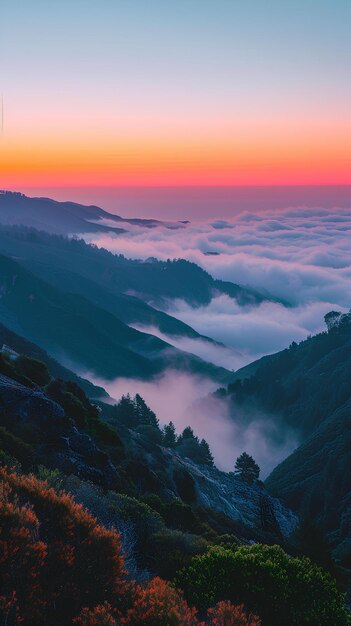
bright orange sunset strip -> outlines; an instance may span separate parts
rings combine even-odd
[[[147,145],[140,143],[122,145],[117,142],[73,145],[64,142],[48,147],[45,143],[10,146],[1,145],[0,160],[0,184],[1,188],[22,185],[54,186],[89,185],[99,186],[120,185],[252,185],[351,184],[351,159],[349,145],[339,138],[319,137],[314,142],[306,143],[297,141],[243,141],[220,143],[192,142],[188,144],[184,142],[163,143]]]

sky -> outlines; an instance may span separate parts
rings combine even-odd
[[[0,87],[4,104],[4,127],[0,135],[0,187],[14,189],[26,187],[229,185],[334,185],[351,184],[351,1],[345,0],[143,0],[3,0],[1,4]]]

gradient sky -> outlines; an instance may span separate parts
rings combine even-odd
[[[0,87],[4,100],[4,130],[0,137],[0,187],[94,185],[190,185],[351,184],[351,0],[1,0]]]

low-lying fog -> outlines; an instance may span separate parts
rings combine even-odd
[[[235,301],[223,295],[214,298],[209,305],[194,309],[181,300],[168,302],[168,312],[189,324],[200,333],[223,343],[222,347],[203,341],[167,337],[154,328],[138,326],[140,330],[154,333],[179,347],[229,369],[235,369],[263,355],[283,349],[293,341],[299,341],[324,329],[323,316],[332,309],[346,310],[350,309],[351,265],[351,209],[294,209],[279,211],[244,212],[230,220],[212,220],[189,224],[177,230],[171,230],[161,226],[151,229],[132,227],[123,235],[96,235],[88,239],[98,245],[131,258],[145,259],[151,256],[162,259],[185,258],[198,264],[217,278],[249,286],[270,294],[282,302],[264,302],[258,307],[239,307]],[[291,433],[277,433],[269,417],[265,415],[257,415],[247,428],[240,428],[227,417],[225,405],[219,401],[208,402],[208,410],[199,410],[194,403],[216,387],[212,382],[169,372],[155,383],[121,380],[110,383],[99,381],[115,399],[125,392],[142,394],[163,423],[172,419],[179,430],[189,423],[199,435],[208,439],[218,466],[224,469],[231,469],[236,456],[244,449],[253,454],[266,474],[298,444]]]
[[[118,399],[124,394],[130,393],[132,395],[139,393],[158,416],[161,426],[170,421],[174,423],[179,434],[185,426],[191,425],[196,435],[207,440],[215,459],[215,463],[218,468],[227,471],[232,471],[236,459],[244,449],[254,456],[261,468],[261,477],[265,478],[278,463],[291,453],[298,443],[293,433],[287,430],[281,431],[267,415],[259,413],[250,416],[250,424],[243,426],[229,417],[226,404],[222,400],[209,395],[219,386],[207,379],[174,371],[169,371],[151,383],[132,379],[117,379],[113,381],[106,381],[85,373],[84,376],[96,384],[105,388],[112,398]],[[198,402],[201,398],[206,398],[206,402]]]

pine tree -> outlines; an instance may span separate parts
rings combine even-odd
[[[159,425],[159,421],[156,416],[156,415],[147,405],[143,398],[137,393],[134,398],[134,404],[137,417],[138,424],[146,424],[151,426],[158,427]]]
[[[255,461],[252,456],[251,456],[244,451],[237,459],[235,463],[235,473],[245,480],[251,483],[259,478],[260,471],[259,467]]]
[[[198,441],[198,439],[195,435],[193,430],[190,426],[186,426],[178,439],[178,443],[179,445],[183,443],[186,440],[193,440],[193,439]]]
[[[202,463],[211,466],[215,465],[214,464],[214,459],[212,453],[211,453],[209,445],[205,439],[202,439],[199,445],[201,460],[202,458]]]
[[[119,402],[114,406],[114,410],[113,415],[116,421],[120,421],[124,424],[129,427],[133,427],[138,425],[138,421],[134,402],[131,398],[129,393],[122,396]]]
[[[170,421],[169,424],[166,424],[163,429],[163,445],[166,447],[171,448],[175,448],[177,443],[176,429],[172,421]]]

